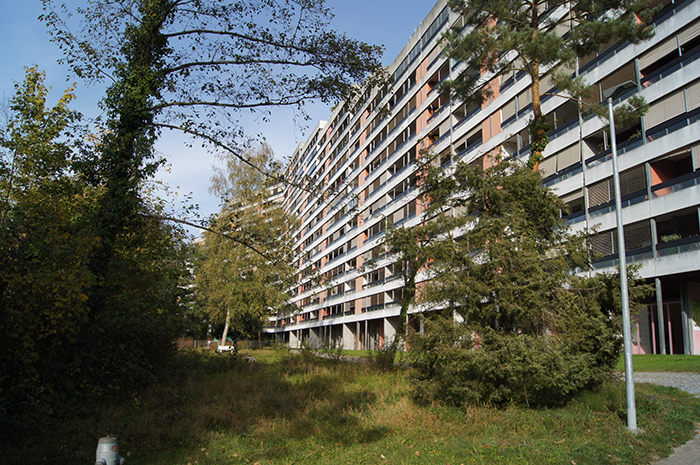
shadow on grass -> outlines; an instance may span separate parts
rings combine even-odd
[[[295,457],[298,452],[298,444],[331,444],[346,445],[381,441],[390,431],[384,427],[363,425],[360,417],[377,398],[369,388],[358,388],[354,380],[368,373],[365,365],[339,363],[326,360],[309,360],[295,355],[279,362],[267,363],[238,361],[226,371],[213,374],[199,374],[196,379],[185,382],[178,376],[137,394],[133,394],[115,402],[91,408],[88,417],[46,424],[14,433],[0,441],[6,447],[13,446],[6,463],[46,463],[49,457],[54,464],[92,463],[98,438],[110,434],[118,436],[121,453],[131,465],[200,462],[241,455],[244,451],[251,460],[282,460]],[[351,390],[346,389],[348,385],[356,386]]]

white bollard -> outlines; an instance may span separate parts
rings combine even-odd
[[[125,458],[120,456],[117,438],[109,436],[99,439],[96,454],[96,465],[124,465],[125,461]]]

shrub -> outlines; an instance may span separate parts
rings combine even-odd
[[[394,369],[394,363],[397,351],[397,343],[395,342],[387,343],[382,347],[370,352],[369,359],[370,363],[382,371],[388,372]]]
[[[567,330],[558,334],[536,335],[498,332],[487,328],[476,332],[466,324],[457,324],[446,317],[426,321],[427,332],[425,336],[413,335],[412,340],[411,360],[415,369],[416,397],[424,401],[441,400],[454,405],[473,404],[502,405],[514,403],[530,406],[551,406],[563,404],[583,389],[593,389],[609,378],[615,361],[607,353],[619,354],[620,341],[613,332],[601,334],[601,326],[593,323],[576,325],[577,331]],[[574,329],[572,324],[565,329]]]

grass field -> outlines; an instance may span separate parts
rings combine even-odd
[[[140,393],[135,393],[91,411],[80,419],[61,423],[30,426],[0,440],[3,451],[2,463],[55,464],[94,463],[97,439],[107,434],[118,435],[120,448],[129,465],[260,464],[471,464],[559,464],[646,463],[669,454],[672,447],[690,440],[700,415],[700,400],[673,389],[646,385],[638,385],[638,423],[645,433],[635,436],[625,430],[624,386],[608,384],[599,393],[585,393],[560,409],[529,409],[513,406],[504,409],[416,404],[411,397],[410,372],[403,368],[386,373],[369,363],[347,363],[317,358],[308,353],[290,355],[280,351],[265,350],[251,352],[258,362],[246,362],[203,354],[193,361],[185,357],[162,384]]]
[[[633,355],[633,367],[634,371],[643,372],[689,372],[700,373],[700,356],[692,355]],[[617,365],[617,371],[624,371],[624,360],[622,357]]]

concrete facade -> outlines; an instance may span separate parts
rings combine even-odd
[[[439,154],[445,167],[459,160],[473,163],[498,150],[506,157],[525,159],[529,153],[528,123],[532,115],[530,78],[521,74],[491,81],[495,96],[480,107],[468,107],[437,93],[436,84],[459,73],[464,65],[441,57],[438,39],[447,28],[459,28],[461,19],[440,0],[421,24],[389,69],[394,83],[387,89],[375,89],[358,103],[342,102],[295,152],[288,167],[288,177],[308,179],[309,191],[291,187],[284,192],[285,209],[303,219],[301,230],[294,232],[300,252],[298,284],[290,299],[298,311],[273,318],[268,332],[295,348],[301,345],[342,347],[348,349],[376,349],[395,339],[403,282],[390,260],[382,254],[383,231],[389,224],[410,227],[421,221],[422,205],[412,181],[422,149]],[[575,72],[596,84],[598,102],[606,90],[624,83],[615,105],[634,94],[643,95],[651,107],[638,126],[617,135],[628,262],[639,263],[641,275],[659,290],[634,319],[635,353],[700,353],[700,143],[700,0],[663,1],[664,9],[655,16],[656,37],[639,45],[615,44],[595,56],[580,61]],[[615,208],[612,192],[612,165],[606,123],[597,118],[584,118],[570,102],[558,96],[543,96],[543,110],[554,126],[541,168],[545,181],[572,209],[564,218],[572,229],[599,227],[592,246],[603,257],[595,263],[593,272],[613,271],[616,265]],[[411,310],[411,324],[418,325],[417,309]],[[315,284],[318,275],[326,276],[325,284]]]

